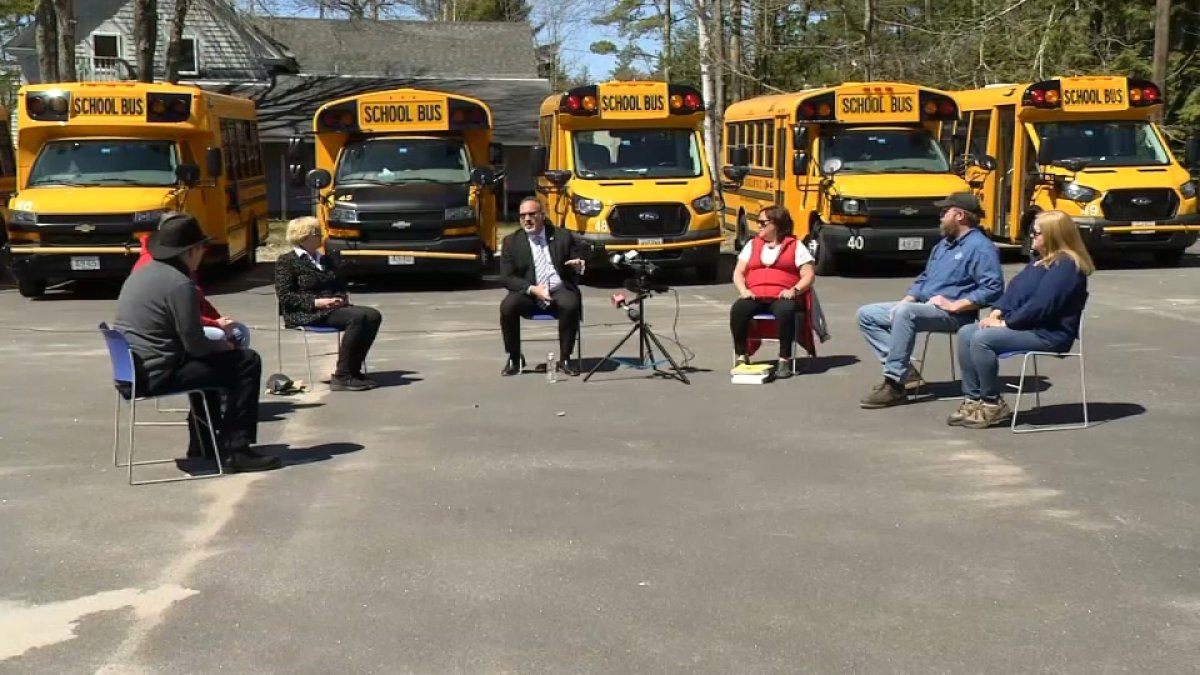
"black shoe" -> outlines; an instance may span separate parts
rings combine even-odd
[[[522,356],[515,358],[510,356],[501,372],[502,376],[511,376],[520,374],[525,363],[524,357]]]
[[[573,364],[573,360],[569,359],[562,359],[557,362],[558,371],[568,376],[579,376],[579,370]]]
[[[369,377],[362,373],[356,373],[353,378],[365,384],[369,389],[373,389],[379,386],[378,382]]]
[[[365,391],[373,388],[370,384],[353,376],[343,376],[331,375],[330,386],[332,391]]]
[[[786,379],[792,377],[794,372],[790,358],[788,359],[778,361],[774,373],[774,377],[777,379]]]
[[[235,473],[263,471],[282,467],[282,462],[278,457],[262,455],[248,450],[235,451],[223,458],[223,466],[226,472]]]

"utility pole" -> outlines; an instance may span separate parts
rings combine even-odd
[[[1164,99],[1167,94],[1167,78],[1169,47],[1170,17],[1170,0],[1156,0],[1155,9],[1154,39],[1152,63],[1153,69],[1153,78],[1160,88]]]

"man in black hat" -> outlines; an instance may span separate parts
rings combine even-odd
[[[249,349],[235,349],[226,341],[208,340],[203,331],[197,291],[189,274],[200,267],[208,240],[195,218],[188,214],[169,212],[161,217],[158,229],[146,244],[153,261],[134,272],[125,282],[118,297],[115,327],[124,334],[133,352],[139,375],[148,394],[211,387],[226,391],[226,403],[222,411],[219,395],[210,395],[208,408],[218,415],[217,430],[224,466],[233,471],[255,471],[279,467],[280,459],[259,454],[250,447],[256,442],[261,366],[260,355]],[[195,433],[203,413],[202,402],[196,397],[192,402],[192,412],[189,420],[193,435],[205,439],[208,435]],[[189,457],[202,453],[189,445]]]
[[[899,302],[876,303],[860,307],[857,316],[860,331],[883,365],[883,381],[859,402],[862,408],[883,408],[906,402],[905,384],[909,374],[916,337],[919,332],[956,333],[960,327],[977,320],[979,308],[995,302],[1003,293],[1003,278],[997,249],[991,240],[977,227],[983,212],[977,198],[971,192],[959,192],[934,203],[941,208],[940,231],[943,237],[933,249],[924,271],[919,275]]]

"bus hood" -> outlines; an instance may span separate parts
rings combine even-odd
[[[942,198],[951,193],[971,191],[969,187],[960,176],[952,174],[836,174],[833,179],[834,187],[832,192],[836,196],[862,198]]]
[[[363,212],[376,212],[431,211],[468,205],[470,184],[443,184],[424,182],[410,182],[402,184],[385,186],[370,186],[343,188],[335,188],[334,199],[336,205],[353,207]]]
[[[1076,174],[1057,167],[1050,167],[1049,172],[1060,176],[1069,181],[1073,178],[1075,182],[1101,192],[1113,189],[1130,188],[1165,188],[1176,190],[1191,178],[1188,171],[1179,166],[1173,164],[1168,166],[1116,167],[1088,167]]]
[[[26,211],[42,214],[69,214],[128,213],[157,211],[173,207],[169,197],[174,188],[124,186],[120,187],[98,186],[82,187],[44,187],[21,190],[10,201],[10,206],[13,210]]]

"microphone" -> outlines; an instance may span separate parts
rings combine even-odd
[[[640,312],[637,306],[631,305],[626,297],[623,293],[613,293],[610,298],[614,308],[623,309],[631,320],[637,322],[640,317]]]

